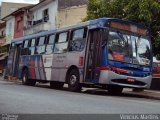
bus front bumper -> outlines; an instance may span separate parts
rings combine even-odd
[[[100,74],[99,81],[100,84],[108,84],[121,86],[125,87],[136,88],[150,88],[150,84],[151,84],[152,77],[151,75],[146,77],[137,77],[122,75],[116,73],[112,71],[106,70],[102,70]]]

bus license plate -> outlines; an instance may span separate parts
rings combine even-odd
[[[137,81],[133,78],[127,78],[127,81],[130,82],[134,82]]]

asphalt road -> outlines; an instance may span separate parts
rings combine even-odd
[[[20,83],[11,82],[5,81],[0,81],[0,114],[4,113],[21,114],[91,114],[107,114],[111,113],[116,114],[123,114],[130,113],[141,114],[148,113],[155,114],[160,113],[160,101],[151,99],[144,98],[139,96],[134,96],[126,94],[124,94],[121,96],[111,96],[107,95],[107,91],[100,91],[96,92],[91,90],[89,90],[79,93],[70,92],[64,89],[65,90],[60,90],[50,89],[49,86],[45,85],[39,85],[35,87],[27,86],[25,86]]]

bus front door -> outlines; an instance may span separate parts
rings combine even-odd
[[[101,65],[101,39],[102,39],[101,30],[97,29],[98,30],[93,30],[89,31],[88,47],[86,57],[87,58],[85,62],[86,63],[88,64],[85,64],[85,82],[97,83],[99,79],[99,74],[97,70],[95,69]]]

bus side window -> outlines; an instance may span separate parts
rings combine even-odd
[[[52,36],[51,34],[48,38],[48,44],[46,46],[46,54],[50,54],[53,53],[53,49],[55,37],[54,33]]]
[[[34,37],[30,42],[29,55],[34,55],[35,49],[35,45],[36,39]]]
[[[71,41],[69,47],[69,51],[82,51],[84,49],[85,45],[85,40],[87,32],[87,29],[85,28],[80,28],[82,29],[73,30],[71,36]]]
[[[28,55],[29,51],[28,46],[29,46],[29,42],[30,41],[26,40],[23,42],[23,45],[21,55]]]
[[[46,48],[45,43],[46,37],[44,36],[40,37],[38,39],[38,45],[36,47],[36,54],[44,54],[45,52],[45,46]]]
[[[68,32],[63,32],[56,35],[56,40],[54,49],[54,53],[62,53],[67,51],[68,45]]]
[[[11,49],[15,47],[15,43],[12,43],[11,45]]]

